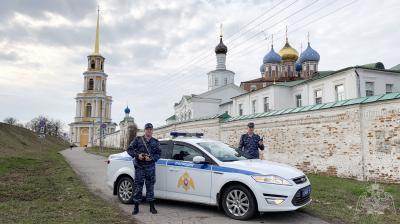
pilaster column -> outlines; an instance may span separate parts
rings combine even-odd
[[[106,105],[105,104],[105,100],[102,100],[102,116],[104,121],[105,115],[105,111]]]
[[[107,104],[109,105],[108,114],[108,118],[112,117],[111,116],[111,103]]]
[[[89,127],[89,135],[88,142],[89,140],[88,145],[92,146],[92,140],[94,140],[93,137],[93,127]]]
[[[81,100],[81,116],[79,117],[83,117],[84,115],[84,105],[85,107],[83,100]]]
[[[79,100],[76,100],[76,115],[74,116],[79,117]]]
[[[94,117],[97,117],[98,110],[97,109],[97,101],[95,98],[94,103],[94,108],[93,106],[94,110]]]
[[[89,102],[91,102],[91,117],[94,117],[95,109],[94,104],[94,100],[93,99]]]
[[[80,141],[80,128],[79,127],[75,128],[77,129],[76,132],[77,139],[76,142],[79,143]]]

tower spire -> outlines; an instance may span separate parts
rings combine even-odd
[[[273,33],[271,36],[271,48],[273,48]]]
[[[307,39],[309,45],[310,42],[310,33],[308,32],[307,35]]]
[[[99,7],[98,5],[97,14],[97,21],[96,32],[96,36],[94,50],[94,54],[100,54],[99,51]]]
[[[288,29],[286,24],[285,37],[286,35],[286,42],[288,42]]]
[[[220,38],[224,37],[223,36],[223,25],[221,22],[220,27]]]

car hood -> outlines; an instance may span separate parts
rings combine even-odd
[[[281,176],[286,179],[290,179],[304,175],[304,173],[298,169],[288,165],[280,163],[265,160],[255,159],[250,159],[248,160],[242,160],[231,162],[223,162],[223,166],[238,169],[240,169],[256,173],[263,175],[271,175],[269,174]]]
[[[125,151],[120,153],[114,154],[109,155],[108,159],[109,158],[110,159],[114,159],[118,158],[116,159],[123,158],[133,158]]]

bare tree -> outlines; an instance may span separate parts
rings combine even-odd
[[[17,125],[18,120],[16,118],[12,117],[8,117],[4,119],[3,122],[7,124],[13,125]]]
[[[128,132],[127,133],[126,140],[127,138],[126,145],[123,146],[126,151],[127,149],[127,148],[130,144],[135,138],[137,135],[137,126],[135,125],[131,125],[127,127]]]
[[[60,120],[52,119],[48,118],[47,116],[41,115],[39,116],[34,118],[26,124],[26,128],[27,128],[35,132],[39,132],[41,127],[40,128],[40,123],[43,122],[44,122],[44,127],[43,125],[44,130],[44,134],[48,135],[57,136],[61,136],[62,134],[62,129],[64,125]]]

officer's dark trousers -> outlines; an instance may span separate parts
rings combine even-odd
[[[135,166],[135,188],[134,192],[133,201],[135,203],[140,203],[142,198],[143,185],[145,184],[146,186],[146,200],[147,202],[154,201],[154,185],[156,180],[155,165],[156,164],[150,164],[152,165],[147,165]]]

